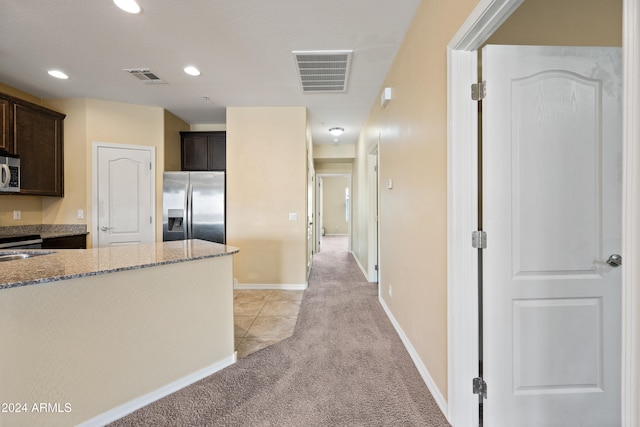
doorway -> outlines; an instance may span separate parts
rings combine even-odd
[[[471,381],[477,374],[477,296],[467,285],[476,281],[477,255],[470,243],[470,234],[476,227],[475,208],[478,202],[476,194],[468,189],[477,187],[477,150],[475,143],[477,128],[477,107],[469,96],[469,86],[477,81],[478,60],[476,51],[523,1],[517,0],[481,1],[451,41],[448,49],[449,122],[449,231],[448,305],[449,321],[449,395],[448,403],[449,419],[453,425],[477,425],[478,398],[471,393]],[[640,41],[637,29],[640,25],[640,11],[634,1],[624,0],[624,51],[625,63],[624,92],[626,99],[623,110],[623,165],[623,252],[627,260],[623,271],[622,300],[622,425],[636,425],[640,417],[635,405],[640,395],[640,375],[632,376],[638,369],[638,351],[640,344],[637,334],[640,323],[634,316],[640,309],[640,300],[632,290],[637,284],[640,271],[632,265],[640,248],[630,231],[639,226],[637,190],[640,185],[632,172],[640,165],[640,155],[633,148],[637,143],[638,127],[635,118],[639,114],[637,100],[640,96],[640,83],[637,79],[637,68],[640,63],[638,48]]]
[[[316,242],[315,247],[317,252],[322,251],[322,241],[324,236],[347,236],[348,248],[350,251],[352,207],[352,203],[351,174],[339,174],[323,173],[316,175],[316,198],[316,216],[317,220],[316,237]]]
[[[100,247],[155,242],[155,147],[116,144],[93,142],[93,214],[92,247]]]
[[[619,263],[607,263],[607,257],[621,253],[621,189],[619,184],[621,156],[621,48],[495,45],[486,45],[482,51],[482,79],[491,90],[482,105],[482,177],[482,228],[491,244],[482,250],[483,300],[483,378],[493,391],[484,401],[484,419],[489,426],[547,426],[554,425],[609,426],[620,425],[620,300],[621,278]]]
[[[368,281],[374,283],[379,283],[379,189],[378,166],[379,157],[378,156],[378,148],[379,144],[377,141],[367,158],[367,178],[368,200],[368,222],[367,220],[368,248],[367,273]]]

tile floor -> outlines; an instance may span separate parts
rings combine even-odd
[[[280,341],[292,335],[297,319],[299,309],[304,291],[274,290],[234,290],[234,327],[235,345],[238,358],[241,358]]]

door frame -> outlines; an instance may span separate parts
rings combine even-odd
[[[321,184],[323,177],[344,177],[348,179],[349,197],[350,204],[349,208],[348,231],[348,251],[351,251],[352,222],[353,214],[353,208],[352,175],[351,173],[316,173],[316,209],[315,213],[316,229],[316,240],[314,245],[317,253],[319,247],[321,252],[321,248],[320,244],[322,237],[322,225],[319,220],[320,216],[320,210],[322,206],[322,202],[323,190],[319,192],[318,188]]]
[[[149,146],[98,142],[94,141],[92,144],[92,180],[91,193],[92,203],[91,224],[87,225],[92,237],[92,247],[98,247],[98,243],[99,233],[96,227],[98,223],[98,148],[132,149],[149,152],[151,161],[151,169],[150,174],[151,178],[150,191],[150,199],[151,207],[150,212],[152,219],[152,241],[157,241],[156,200],[156,170],[155,147]]]
[[[367,157],[367,183],[368,199],[367,242],[368,240],[367,277],[368,281],[372,283],[379,283],[380,279],[379,254],[380,250],[379,241],[380,232],[379,227],[379,204],[380,194],[378,182],[379,160],[379,145],[380,135],[370,147]]]
[[[471,247],[471,232],[476,229],[477,195],[477,112],[475,103],[470,96],[470,85],[477,82],[477,50],[524,0],[481,0],[454,36],[447,47],[448,117],[448,367],[448,420],[455,426],[476,425],[478,399],[472,392],[472,380],[477,374],[477,305],[476,278],[477,266],[476,250]],[[622,277],[622,353],[621,369],[622,389],[621,399],[622,425],[630,427],[640,424],[640,408],[636,404],[640,399],[640,122],[636,118],[640,116],[640,7],[635,0],[623,0],[623,6],[623,191],[622,250],[625,261]]]

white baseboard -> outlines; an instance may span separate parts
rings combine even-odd
[[[442,412],[450,423],[448,417],[449,415],[447,402],[432,378],[423,362],[421,360],[417,352],[382,298],[379,296],[379,301],[391,322],[397,332],[420,374],[422,378],[435,400]]]
[[[237,362],[237,352],[234,352],[233,356],[229,357],[202,369],[197,371],[169,384],[114,408],[77,425],[77,427],[85,427],[104,426],[121,418],[149,404],[181,389],[198,381],[233,364]]]
[[[239,290],[306,290],[308,287],[308,283],[298,284],[246,284],[234,283],[234,289]]]
[[[367,281],[369,281],[368,274],[366,270],[363,266],[358,258],[353,251],[350,251],[350,252],[357,264],[364,276]]]

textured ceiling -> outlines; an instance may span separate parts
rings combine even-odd
[[[109,0],[21,0],[4,2],[0,6],[0,81],[41,98],[94,98],[162,107],[191,124],[225,124],[225,107],[286,106],[307,106],[314,143],[333,143],[328,128],[336,126],[345,128],[339,143],[355,143],[362,125],[377,95],[420,0],[138,0],[143,10],[138,16],[124,13]],[[292,51],[312,51],[352,50],[353,54],[347,91],[343,93],[303,93]],[[123,69],[148,68],[167,84],[146,84]],[[70,76],[69,80],[58,80],[48,76],[47,69],[58,68]],[[203,75],[192,77],[182,71],[187,64],[198,67]]]

